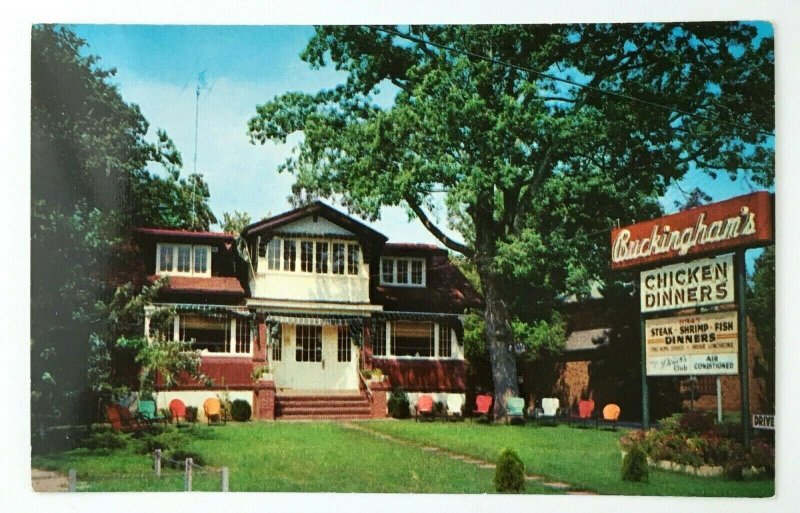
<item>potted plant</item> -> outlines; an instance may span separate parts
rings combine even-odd
[[[264,380],[272,380],[272,375],[268,365],[263,365],[261,366],[255,367],[251,373],[251,377],[253,381]]]
[[[187,406],[186,409],[185,414],[185,418],[187,422],[194,423],[198,420],[197,419],[198,408],[193,406]]]

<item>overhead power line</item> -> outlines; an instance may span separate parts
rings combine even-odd
[[[473,58],[525,72],[544,78],[568,84],[576,87],[593,91],[602,94],[634,102],[687,116],[693,117],[716,123],[723,124],[744,129],[750,129],[746,126],[738,123],[723,120],[683,110],[673,106],[661,104],[626,94],[597,87],[529,68],[527,67],[507,62],[488,56],[423,39],[409,34],[386,28],[367,25],[362,25],[369,29],[389,34],[417,43],[432,46],[450,52],[461,54]],[[774,137],[774,133],[761,130],[756,131],[760,134]]]

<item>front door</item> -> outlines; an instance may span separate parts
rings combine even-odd
[[[358,390],[358,348],[353,344],[347,327],[327,326],[296,325],[284,340],[283,360],[279,365],[280,371],[276,373],[276,384],[299,390]]]
[[[348,326],[324,326],[323,331],[323,368],[325,389],[332,390],[358,390],[358,348],[353,344]]]

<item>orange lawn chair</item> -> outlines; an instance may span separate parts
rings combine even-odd
[[[203,404],[204,412],[207,419],[208,424],[211,425],[212,419],[216,418],[215,423],[220,423],[225,424],[226,420],[222,412],[221,404],[219,399],[215,397],[210,397],[205,400]]]

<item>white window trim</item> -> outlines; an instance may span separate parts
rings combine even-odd
[[[197,245],[174,243],[158,243],[156,249],[156,275],[171,276],[190,276],[211,277],[211,254],[212,256],[211,246],[205,245]],[[189,272],[184,272],[177,271],[178,255],[178,247],[188,247],[190,255],[189,262]],[[207,264],[205,272],[194,272],[195,248],[206,248],[206,259]],[[170,270],[161,271],[161,247],[172,247],[173,258],[172,260],[173,268]]]
[[[427,267],[425,258],[413,257],[401,257],[387,256],[380,259],[379,274],[380,285],[383,285],[395,287],[403,287],[422,288],[426,287],[426,283]],[[402,260],[407,262],[407,283],[397,283],[397,262]],[[422,262],[422,283],[416,284],[411,282],[412,274],[412,262],[416,262]],[[383,263],[386,260],[392,260],[392,282],[388,282],[384,280]]]
[[[247,358],[253,356],[254,346],[254,339],[252,331],[248,334],[249,339],[249,352],[236,352],[236,330],[237,318],[233,316],[229,319],[228,337],[225,343],[226,352],[212,352],[205,349],[199,351],[202,356],[211,356],[240,357]],[[176,314],[173,320],[174,324],[173,329],[173,341],[180,341],[180,320],[181,314]],[[149,328],[149,313],[146,313],[145,324]]]
[[[355,242],[351,239],[339,239],[296,237],[289,236],[285,237],[276,237],[269,241],[280,240],[279,265],[278,269],[269,269],[268,249],[263,257],[257,252],[259,262],[257,276],[264,276],[276,274],[287,275],[293,275],[298,274],[308,276],[314,275],[332,277],[338,279],[346,278],[351,279],[363,277],[362,273],[364,272],[363,252],[359,243]],[[333,274],[333,243],[340,243],[344,245],[344,274]],[[317,258],[316,253],[316,242],[328,242],[327,261],[327,272],[321,273],[316,271]],[[295,241],[295,271],[284,270],[284,243],[287,239]],[[311,242],[312,248],[311,271],[302,271],[302,242]],[[358,248],[358,256],[357,261],[358,271],[355,275],[348,272],[349,253],[351,244],[355,244]],[[424,263],[423,265],[423,276],[424,274]]]
[[[440,341],[439,334],[440,323],[434,322],[434,356],[397,356],[392,353],[391,334],[391,321],[385,321],[385,355],[373,355],[373,359],[399,360],[403,361],[407,360],[412,361],[440,361],[463,360],[463,355],[455,350],[453,343],[453,332],[452,328],[448,330],[450,335],[451,356],[447,357],[439,356],[439,347]]]

